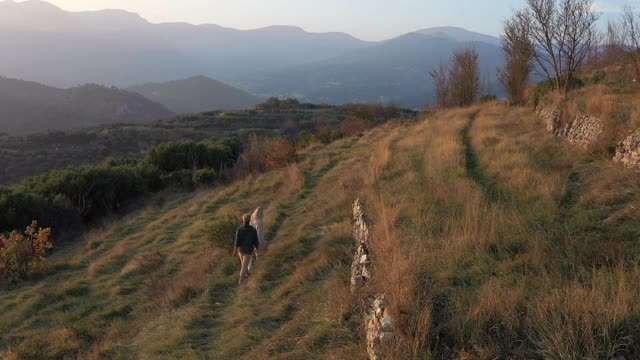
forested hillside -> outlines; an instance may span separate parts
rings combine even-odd
[[[0,134],[19,135],[45,132],[49,130],[65,130],[92,127],[100,125],[126,122],[136,124],[147,123],[171,116],[172,112],[162,105],[133,92],[91,84],[65,89],[60,89],[36,83],[0,77]]]
[[[246,92],[216,80],[211,79],[204,76],[198,76],[187,79],[172,81],[164,83],[148,83],[131,87],[127,90],[141,94],[147,98],[162,104],[175,113],[197,113],[215,110],[233,110],[244,109],[254,105],[260,102],[260,98],[251,95]]]

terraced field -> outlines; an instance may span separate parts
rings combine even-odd
[[[417,123],[389,123],[360,136],[306,149],[295,166],[239,181],[225,188],[156,200],[154,206],[86,236],[75,247],[63,249],[52,258],[54,274],[0,294],[0,345],[5,355],[33,359],[75,358],[146,359],[357,359],[366,357],[362,325],[362,297],[385,292],[399,332],[397,343],[386,351],[389,358],[447,359],[526,358],[635,358],[640,352],[639,306],[634,300],[640,296],[639,227],[640,182],[635,173],[570,146],[547,134],[528,109],[493,105],[436,113]],[[212,248],[206,241],[207,226],[218,217],[246,212],[257,206],[266,208],[268,255],[258,258],[253,276],[241,287],[237,286],[238,265],[229,248]],[[373,278],[357,297],[348,288],[353,247],[349,203],[358,196],[365,199],[374,230],[372,236]]]

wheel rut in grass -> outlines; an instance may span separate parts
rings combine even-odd
[[[467,123],[461,130],[461,138],[463,147],[464,159],[464,164],[467,176],[480,186],[485,196],[489,201],[494,202],[508,201],[510,196],[498,187],[496,183],[487,176],[480,164],[478,155],[472,144],[471,134],[471,130],[476,119],[479,114],[479,111],[474,111],[469,115],[469,119]]]

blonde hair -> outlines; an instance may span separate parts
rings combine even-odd
[[[258,207],[253,213],[251,217],[251,218],[255,220],[256,219],[262,219],[264,215],[264,212],[262,207]]]
[[[244,224],[249,224],[251,220],[251,215],[249,214],[245,214],[242,216],[242,220]]]

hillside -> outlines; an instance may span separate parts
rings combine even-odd
[[[11,135],[43,132],[49,130],[64,130],[82,128],[123,122],[136,123],[146,123],[170,116],[172,113],[163,106],[138,94],[114,88],[109,88],[97,85],[85,85],[67,89],[59,89],[36,83],[0,77],[0,132]]]
[[[390,358],[616,358],[635,358],[640,351],[637,298],[640,294],[638,237],[640,232],[635,206],[640,200],[636,173],[604,158],[596,158],[550,134],[530,109],[488,104],[481,107],[436,112],[416,123],[388,123],[365,134],[309,148],[300,153],[297,165],[247,178],[220,189],[159,197],[148,208],[91,233],[73,245],[59,249],[51,259],[51,271],[41,280],[30,280],[0,294],[0,349],[17,358],[203,358],[218,359],[259,358],[365,358],[366,352],[361,299],[384,292],[398,333],[385,354]],[[269,253],[257,260],[255,272],[245,286],[237,287],[237,261],[229,257],[230,245],[206,242],[212,221],[250,211],[258,205],[265,208]],[[373,275],[358,295],[351,295],[349,281],[354,248],[351,232],[351,202],[357,197],[364,199],[373,228],[371,250]]]
[[[174,81],[163,83],[148,83],[128,88],[127,90],[138,93],[156,102],[162,104],[175,113],[197,113],[214,110],[233,110],[244,109],[254,105],[260,102],[259,98],[251,95],[244,91],[240,90],[216,80],[208,78],[204,76],[198,76],[187,79]]]
[[[236,83],[256,94],[298,97],[306,101],[321,103],[339,104],[356,101],[368,102],[393,101],[404,107],[413,108],[421,108],[428,104],[433,104],[434,89],[428,74],[431,69],[448,60],[452,51],[467,47],[474,47],[479,53],[481,74],[491,83],[490,92],[501,95],[503,91],[495,75],[495,70],[503,64],[503,58],[498,45],[500,39],[455,28],[435,28],[407,34],[368,47],[352,51],[344,55],[330,59],[273,72],[263,72],[239,78]]]
[[[299,130],[311,130],[323,127],[334,127],[351,117],[353,109],[343,107],[321,106],[301,104],[291,108],[250,109],[231,111],[218,111],[196,114],[177,116],[164,120],[146,124],[122,124],[103,126],[79,130],[43,133],[20,137],[0,136],[0,161],[3,165],[0,169],[0,184],[16,183],[27,177],[66,167],[97,163],[108,158],[139,158],[143,156],[146,149],[157,144],[185,139],[194,140],[201,140],[213,137],[218,138],[235,135],[246,138],[250,133],[295,135]]]

